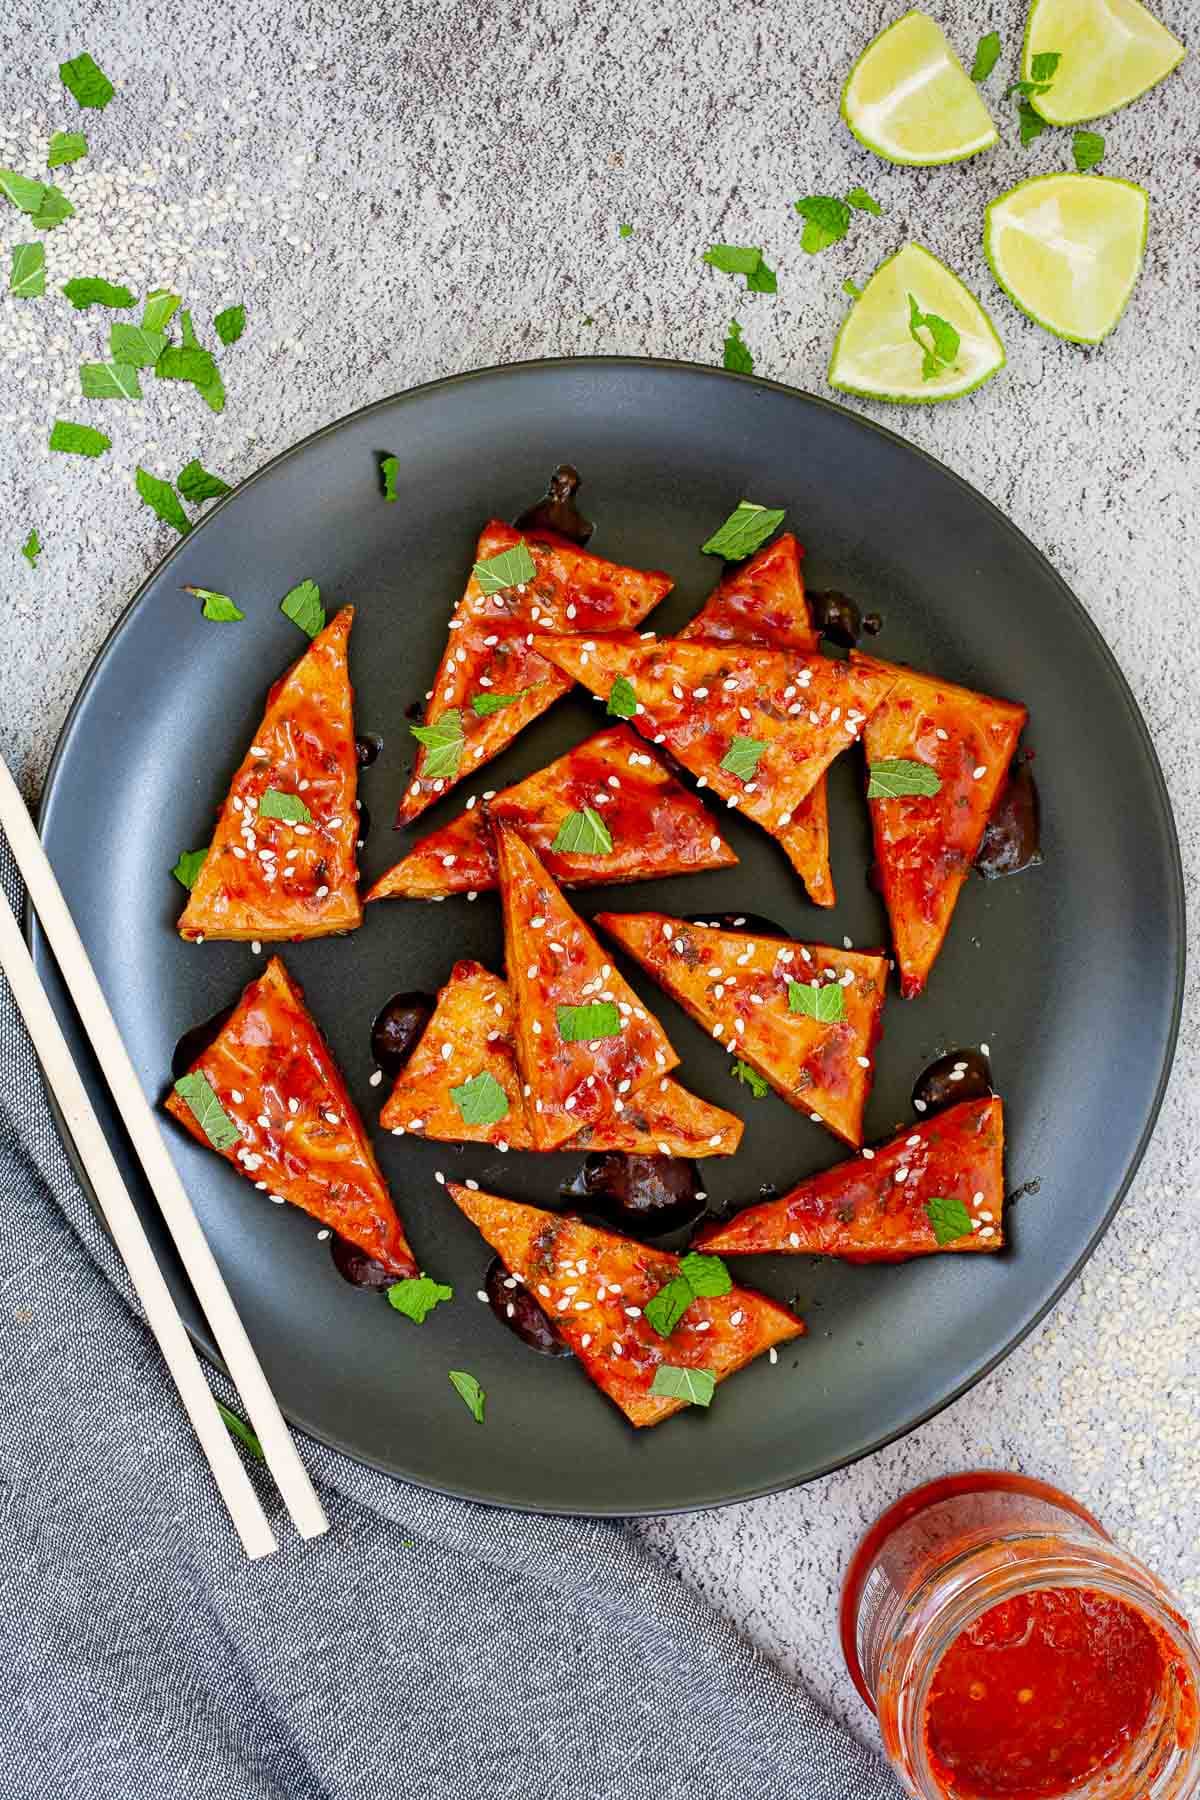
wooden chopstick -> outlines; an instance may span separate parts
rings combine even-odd
[[[0,821],[55,959],[232,1380],[238,1389],[272,1475],[299,1532],[307,1539],[328,1530],[328,1519],[296,1448],[177,1172],[29,814],[4,760],[0,757]],[[103,1145],[111,1175],[97,1156],[105,1185],[96,1192],[249,1555],[263,1555],[276,1547],[275,1539],[230,1442],[147,1241],[131,1199],[112,1158],[9,906],[4,905],[3,963],[49,1079],[63,1104],[58,1078],[73,1102],[68,1118],[79,1117],[87,1140]],[[194,1377],[207,1401],[187,1386]],[[188,1349],[188,1361],[178,1354],[180,1343]],[[13,972],[23,981],[19,995]],[[42,1044],[50,1046],[53,1067]]]

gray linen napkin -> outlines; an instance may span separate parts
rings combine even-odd
[[[73,1176],[49,1114],[31,1048],[0,977],[0,1305],[4,1349],[0,1402],[0,1667],[0,1794],[96,1800],[296,1800],[403,1793],[406,1800],[658,1800],[897,1800],[891,1775],[614,1523],[508,1514],[415,1490],[306,1440],[303,1451],[332,1518],[330,1534],[309,1544],[297,1540],[269,1483],[263,1495],[284,1547],[257,1565],[245,1562],[120,1266]],[[7,846],[0,841],[0,881],[15,904],[22,896]],[[214,1388],[236,1399],[214,1371]]]

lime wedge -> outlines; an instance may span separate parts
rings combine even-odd
[[[996,144],[998,134],[992,118],[938,24],[926,14],[913,9],[876,36],[860,54],[843,85],[841,115],[856,139],[888,161],[909,165],[939,164],[964,159]]]
[[[842,326],[835,343],[829,369],[830,384],[844,392],[887,401],[929,403],[951,399],[973,391],[1005,365],[1005,351],[986,312],[956,275],[925,248],[912,242],[881,263],[863,289]],[[934,315],[959,336],[957,351],[946,361],[926,355],[924,346],[939,342],[929,327],[922,330],[918,341],[912,336],[910,295],[922,315]]]
[[[1058,53],[1061,58],[1047,93],[1031,96],[1030,103],[1049,124],[1063,126],[1094,119],[1131,103],[1171,72],[1186,55],[1185,47],[1137,0],[1032,0],[1025,31],[1022,58],[1022,78],[1030,79],[1035,54]]]
[[[1148,222],[1148,193],[1138,185],[1119,179],[1087,174],[1061,173],[1026,180],[988,204],[985,217],[984,248],[995,278],[1016,305],[1034,321],[1056,335],[1078,343],[1097,344],[1115,327],[1127,304],[1141,268]]]

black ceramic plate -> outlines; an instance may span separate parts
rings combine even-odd
[[[1010,1188],[1037,1184],[1011,1208],[1011,1247],[1000,1257],[934,1257],[895,1267],[856,1268],[814,1259],[747,1259],[738,1275],[803,1309],[812,1335],[721,1387],[713,1406],[636,1435],[572,1364],[531,1353],[474,1298],[490,1255],[432,1178],[438,1168],[523,1199],[552,1204],[574,1161],[379,1137],[379,1150],[421,1261],[457,1293],[419,1329],[338,1277],[310,1219],[266,1199],[167,1121],[174,1154],[285,1413],[312,1435],[419,1484],[519,1508],[619,1514],[708,1506],[807,1480],[894,1438],[960,1393],[1017,1343],[1078,1269],[1110,1219],[1148,1140],[1173,1051],[1183,959],[1181,879],[1169,804],[1147,733],[1114,661],[1085,613],[1040,554],[977,493],[897,437],[824,401],[761,381],[678,364],[600,359],[523,365],[456,378],[379,403],[299,444],[218,505],[145,584],[107,643],[71,712],[51,774],[41,822],[46,844],[147,1092],[163,1093],[178,1035],[229,1002],[262,964],[245,944],[182,944],[173,928],[184,895],[169,873],[180,850],[202,844],[273,679],[304,646],[277,602],[303,576],[359,608],[351,646],[359,728],[385,740],[360,789],[373,818],[363,862],[372,881],[412,842],[389,829],[412,749],[407,711],[429,685],[482,521],[526,508],[560,459],[577,463],[599,554],[672,572],[677,587],[650,623],[664,632],[690,618],[721,571],[698,547],[741,497],[788,508],[812,588],[841,588],[884,615],[878,653],[1026,703],[1044,811],[1045,867],[1001,882],[969,881],[925,998],[889,1001],[867,1139],[908,1120],[912,1079],[936,1052],[986,1041],[1008,1113]],[[369,1086],[371,1016],[396,988],[436,989],[457,955],[501,967],[500,911],[484,899],[373,905],[356,935],[284,948],[366,1114],[374,1116],[386,1090]],[[735,871],[589,893],[580,909],[759,910],[802,939],[884,943],[884,912],[867,883],[868,830],[858,751],[849,753],[830,780],[837,910],[814,909],[771,841],[723,809],[720,822],[743,861]],[[713,1205],[753,1199],[838,1160],[836,1142],[774,1096],[758,1101],[732,1080],[721,1050],[635,972],[681,1054],[687,1084],[748,1120],[740,1155],[703,1165]],[[547,762],[598,725],[595,703],[576,693],[530,729],[475,785],[500,787]],[[128,1153],[122,1162],[196,1339],[212,1345]],[[206,624],[183,582],[232,593],[247,612],[243,625]],[[447,1380],[448,1368],[473,1370],[488,1391],[487,1425],[476,1425]],[[399,503],[381,502],[378,453],[399,457]],[[466,797],[463,789],[422,823],[442,822]],[[92,1086],[103,1117],[121,1134],[102,1089]]]

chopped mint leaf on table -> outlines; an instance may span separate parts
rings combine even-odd
[[[744,343],[739,322],[734,319],[730,321],[729,331],[724,341],[723,352],[723,366],[728,370],[745,374],[754,373],[754,359],[749,347]]]
[[[1073,133],[1072,152],[1077,171],[1081,173],[1086,172],[1101,162],[1105,155],[1105,139],[1102,134],[1089,130],[1078,130]]]
[[[505,693],[485,692],[474,695],[471,701],[472,708],[477,717],[485,717],[505,709],[519,700],[530,690],[526,688],[510,694]]]
[[[614,682],[609,694],[606,709],[608,715],[626,719],[634,717],[637,709],[636,693],[632,683],[625,676],[618,676]]]
[[[613,852],[613,840],[601,815],[594,808],[586,806],[582,810],[570,812],[564,819],[551,846],[552,852],[568,854],[608,855]]]
[[[703,253],[703,261],[721,272],[737,275],[741,274],[745,279],[747,291],[774,293],[777,289],[777,277],[765,262],[761,247],[715,244]]]
[[[38,558],[42,551],[42,547],[37,530],[35,528],[30,530],[28,537],[21,550],[21,554],[29,563],[32,568],[36,569]]]
[[[993,30],[981,36],[977,45],[970,74],[973,82],[982,84],[990,76],[1001,54],[1002,45],[999,34]]]
[[[185,499],[194,505],[207,499],[217,498],[231,491],[230,486],[218,476],[206,470],[197,458],[182,469],[176,479],[176,487]]]
[[[391,1285],[387,1290],[387,1297],[391,1306],[415,1323],[422,1324],[432,1310],[438,1305],[453,1298],[453,1288],[423,1275],[416,1277],[403,1279]]]
[[[106,434],[91,427],[58,418],[54,423],[49,437],[49,450],[97,458],[111,448],[112,440]]]
[[[761,259],[758,266],[745,277],[747,292],[777,293],[777,277],[775,272]]]
[[[740,561],[751,555],[761,547],[784,520],[787,509],[771,509],[743,500],[725,522],[701,547],[702,553],[720,556],[729,561]]]
[[[192,527],[171,484],[138,465],[135,474],[135,485],[138,493],[148,506],[165,522],[173,526],[182,536],[190,533]]]
[[[886,758],[869,764],[867,799],[884,799],[911,796],[931,796],[940,792],[941,782],[935,770],[925,763],[906,758]]]
[[[238,341],[244,332],[246,321],[246,310],[244,305],[239,303],[226,308],[214,316],[213,325],[220,342],[227,347]]]
[[[380,469],[383,485],[383,497],[386,502],[395,502],[398,498],[397,486],[399,467],[399,459],[393,455],[385,455],[380,462]]]
[[[203,600],[202,614],[205,619],[220,622],[235,622],[243,620],[245,615],[237,606],[230,596],[213,590],[185,584],[183,590]]]
[[[213,1148],[222,1151],[231,1147],[242,1135],[238,1126],[224,1109],[205,1075],[200,1071],[192,1071],[174,1082],[175,1091],[188,1107]]]
[[[9,280],[9,290],[14,296],[24,298],[37,298],[45,295],[45,245],[38,242],[15,244],[12,248],[12,257]]]
[[[842,291],[848,296],[854,299],[859,298],[862,291],[853,280],[847,277],[842,281]]]
[[[450,1089],[450,1096],[465,1125],[488,1125],[502,1122],[510,1113],[509,1101],[504,1089],[490,1072],[482,1071],[458,1087]]]
[[[621,1031],[621,1018],[616,1004],[611,1001],[571,1006],[559,1005],[556,1010],[559,1037],[564,1042],[592,1042],[619,1036]]]
[[[259,818],[272,819],[287,823],[308,825],[312,823],[312,815],[307,805],[299,795],[268,787],[259,797],[257,811]]]
[[[427,754],[421,769],[422,778],[432,780],[452,778],[457,775],[464,746],[464,736],[461,710],[455,708],[444,712],[432,725],[410,725],[411,733],[426,750]]]
[[[19,210],[31,216],[35,215],[41,210],[48,190],[45,185],[7,168],[0,168],[0,193]]]
[[[836,1023],[842,1021],[845,1015],[844,993],[840,983],[834,982],[819,986],[788,980],[789,1012],[806,1016],[823,1023]]]
[[[115,92],[113,85],[89,53],[84,53],[59,65],[59,73],[62,81],[81,107],[93,109],[103,109],[113,97]]]
[[[114,399],[141,400],[142,394],[137,368],[133,365],[120,363],[91,363],[81,365],[79,370],[81,390],[83,396],[94,399]]]
[[[848,205],[857,210],[866,212],[877,217],[883,215],[883,208],[865,189],[856,186],[847,192],[845,199]]]
[[[450,1370],[449,1378],[456,1391],[464,1401],[476,1421],[482,1424],[484,1420],[486,1393],[474,1376],[468,1372],[459,1370]]]
[[[492,596],[533,580],[536,574],[536,566],[526,543],[523,538],[516,546],[474,564],[472,573],[484,595]]]
[[[156,377],[168,379],[179,379],[192,383],[214,414],[224,410],[226,396],[222,378],[214,358],[198,343],[190,311],[184,308],[180,313],[182,344],[178,346],[168,344],[155,368]]]
[[[740,1059],[734,1059],[730,1071],[733,1077],[751,1089],[753,1095],[757,1100],[766,1097],[769,1092],[769,1084],[751,1065]]]
[[[680,1273],[656,1292],[643,1306],[643,1315],[649,1325],[662,1337],[669,1337],[679,1323],[696,1296],[691,1283]]]
[[[215,1401],[218,1411],[230,1434],[244,1446],[251,1455],[261,1462],[265,1462],[265,1456],[259,1439],[252,1429],[241,1417],[226,1406],[219,1399]]]
[[[85,311],[95,305],[122,310],[134,306],[136,296],[124,285],[114,284],[101,277],[78,277],[63,284],[62,292],[76,310]]]
[[[55,132],[50,139],[47,160],[48,167],[52,168],[73,163],[88,154],[88,143],[86,137],[81,133]]]
[[[720,1297],[730,1293],[733,1283],[727,1267],[720,1257],[696,1252],[688,1252],[681,1257],[680,1273],[687,1279],[695,1295],[701,1297]]]
[[[1032,107],[1027,101],[1023,100],[1018,105],[1018,120],[1020,144],[1024,148],[1037,139],[1047,128],[1047,123]]]
[[[159,332],[164,331],[181,305],[181,297],[167,290],[152,290],[147,296],[144,304],[142,326],[146,331]]]
[[[805,220],[801,241],[801,248],[809,254],[816,254],[841,240],[849,230],[851,215],[850,207],[838,197],[823,195],[804,196],[795,202],[795,209]]]
[[[74,206],[60,188],[49,184],[45,188],[41,205],[32,216],[32,222],[35,229],[44,230],[53,229],[75,214]]]
[[[756,772],[759,759],[766,747],[766,742],[739,735],[734,737],[729,749],[720,762],[720,768],[744,782],[752,780]]]
[[[149,330],[142,326],[114,320],[110,326],[110,351],[114,362],[122,363],[137,369],[154,367],[167,344],[166,332]]]
[[[633,224],[623,223],[618,226],[620,237],[624,239],[632,236],[634,231]]]
[[[280,603],[280,610],[311,638],[315,638],[326,624],[326,614],[320,599],[320,593],[317,584],[311,580],[304,580],[290,590]],[[196,464],[187,466],[189,470],[200,466]]]
[[[188,890],[192,889],[209,851],[209,845],[196,850],[182,852],[170,873]]]
[[[965,1205],[960,1199],[934,1196],[925,1204],[925,1210],[939,1247],[957,1241],[971,1233],[972,1223],[970,1215]]]
[[[909,333],[922,352],[922,379],[931,379],[953,364],[958,354],[961,340],[958,331],[944,319],[935,314],[922,312],[914,296],[910,292],[907,296],[910,310]],[[930,335],[930,344],[926,343],[917,333],[926,329]]]
[[[709,1407],[715,1390],[716,1379],[713,1373],[702,1369],[677,1367],[669,1364],[659,1364],[649,1391],[655,1395],[682,1399],[692,1404]]]

